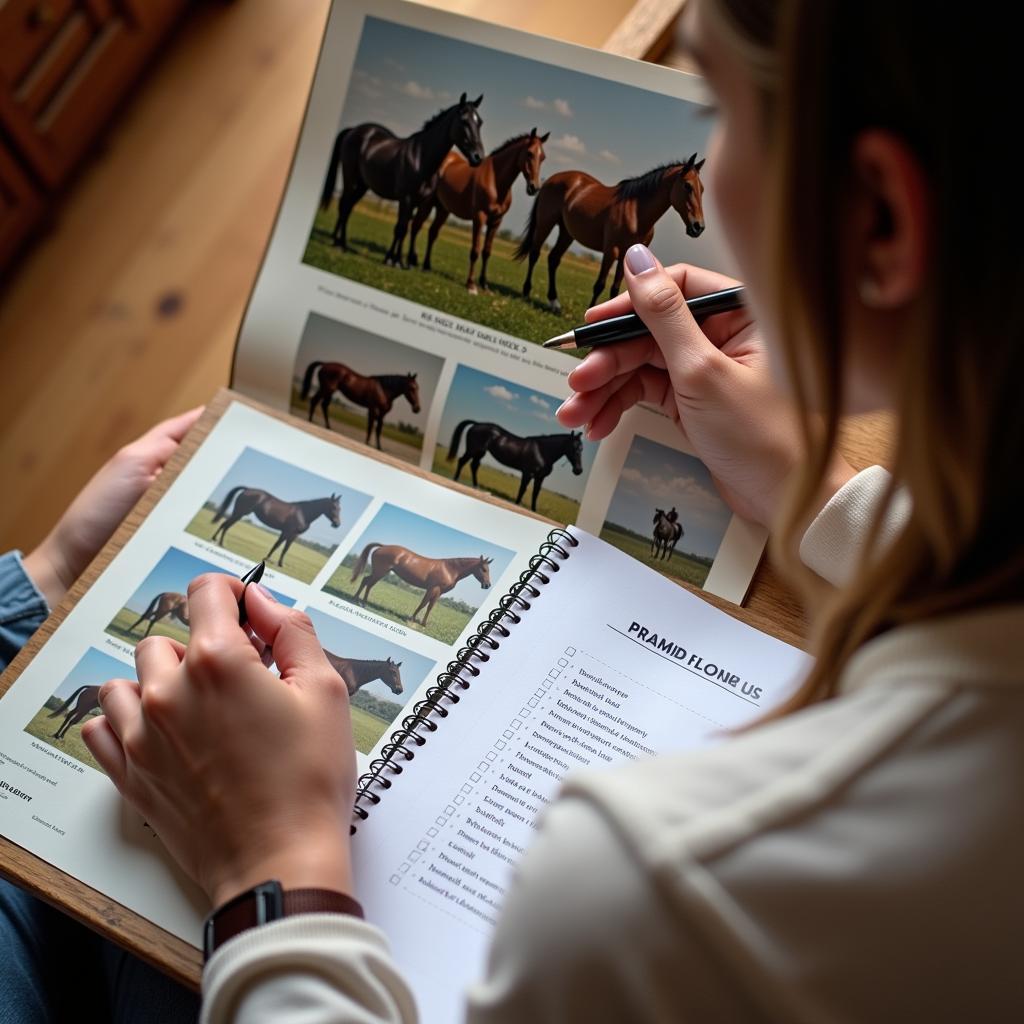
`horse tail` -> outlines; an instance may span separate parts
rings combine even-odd
[[[320,209],[326,210],[334,193],[337,179],[337,172],[341,156],[341,148],[345,137],[351,129],[347,128],[338,133],[332,152],[320,200]]]
[[[477,421],[467,419],[460,422],[455,429],[452,436],[451,444],[446,457],[448,462],[454,459],[464,431],[467,426],[474,425]]]
[[[82,692],[87,689],[87,685],[82,685],[73,692],[62,705],[48,715],[48,718],[54,718],[65,712]]]
[[[313,374],[316,368],[323,365],[323,361],[313,361],[307,367],[304,377],[300,396],[303,400],[307,398],[311,387]]]
[[[541,197],[539,192],[531,208],[523,235],[516,249],[513,254],[513,258],[517,261],[521,261],[529,255],[533,246],[536,229],[538,205]]]
[[[381,546],[381,542],[371,542],[365,546],[357,561],[350,580],[355,581],[364,569],[371,550]]]
[[[239,485],[234,487],[228,492],[214,516],[212,522],[216,523],[225,517],[228,508],[237,493],[246,489],[244,486]]]

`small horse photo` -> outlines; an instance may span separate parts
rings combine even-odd
[[[433,465],[434,472],[535,511],[567,525],[576,521],[597,445],[583,440],[581,431],[564,430],[553,415],[561,399],[460,364],[457,369],[446,400]]]
[[[431,680],[438,670],[434,660],[312,608],[307,608],[325,655],[348,689],[354,739],[357,750],[367,756],[390,731],[424,681]]]
[[[187,532],[243,557],[250,565],[265,559],[269,567],[309,584],[325,564],[350,526],[371,502],[371,497],[350,487],[309,472],[251,448],[246,448],[187,526]]]
[[[291,391],[291,412],[327,429],[418,466],[424,438],[424,430],[443,365],[443,358],[339,322],[315,313],[309,313],[295,360]]]
[[[384,504],[323,588],[325,592],[370,610],[446,644],[454,644],[484,602],[497,596],[487,594],[514,558],[514,552],[390,504]]]
[[[107,633],[133,646],[149,635],[167,636],[186,644],[190,636],[187,592],[189,583],[197,576],[210,572],[224,572],[223,568],[172,547],[161,558],[105,629]],[[290,605],[294,603],[293,599],[272,591],[280,602]]]
[[[100,714],[98,692],[103,683],[112,678],[136,679],[134,666],[90,647],[79,660],[69,674],[23,729],[26,733],[97,771],[103,771],[81,739],[81,728],[87,720]]]
[[[718,494],[707,468],[695,457],[643,437],[635,436],[611,499],[600,536],[635,558],[652,566],[668,578],[703,588],[732,517],[732,512]]]

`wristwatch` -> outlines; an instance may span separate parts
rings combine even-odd
[[[268,880],[249,889],[214,910],[207,916],[204,926],[204,964],[208,961],[216,949],[244,930],[289,916],[306,913],[343,913],[363,918],[362,906],[349,895],[332,890],[307,888],[285,891],[278,880]]]

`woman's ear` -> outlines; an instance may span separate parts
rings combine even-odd
[[[926,179],[919,163],[907,144],[898,135],[883,129],[869,129],[860,133],[854,141],[851,154],[853,180],[851,201],[852,255],[851,268],[856,280],[856,290],[864,306],[875,309],[895,309],[909,304],[920,291],[926,271],[931,226]]]

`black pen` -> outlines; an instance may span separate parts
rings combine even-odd
[[[241,581],[244,585],[242,593],[238,601],[239,626],[245,626],[248,620],[245,604],[245,591],[250,583],[259,583],[265,571],[265,561],[261,561],[241,577]]]
[[[648,328],[635,312],[583,325],[543,342],[543,347],[561,350],[568,350],[587,347],[593,349],[640,337],[650,333]],[[688,299],[686,303],[695,318],[700,319],[719,313],[735,310],[743,305],[744,289],[741,285]]]

